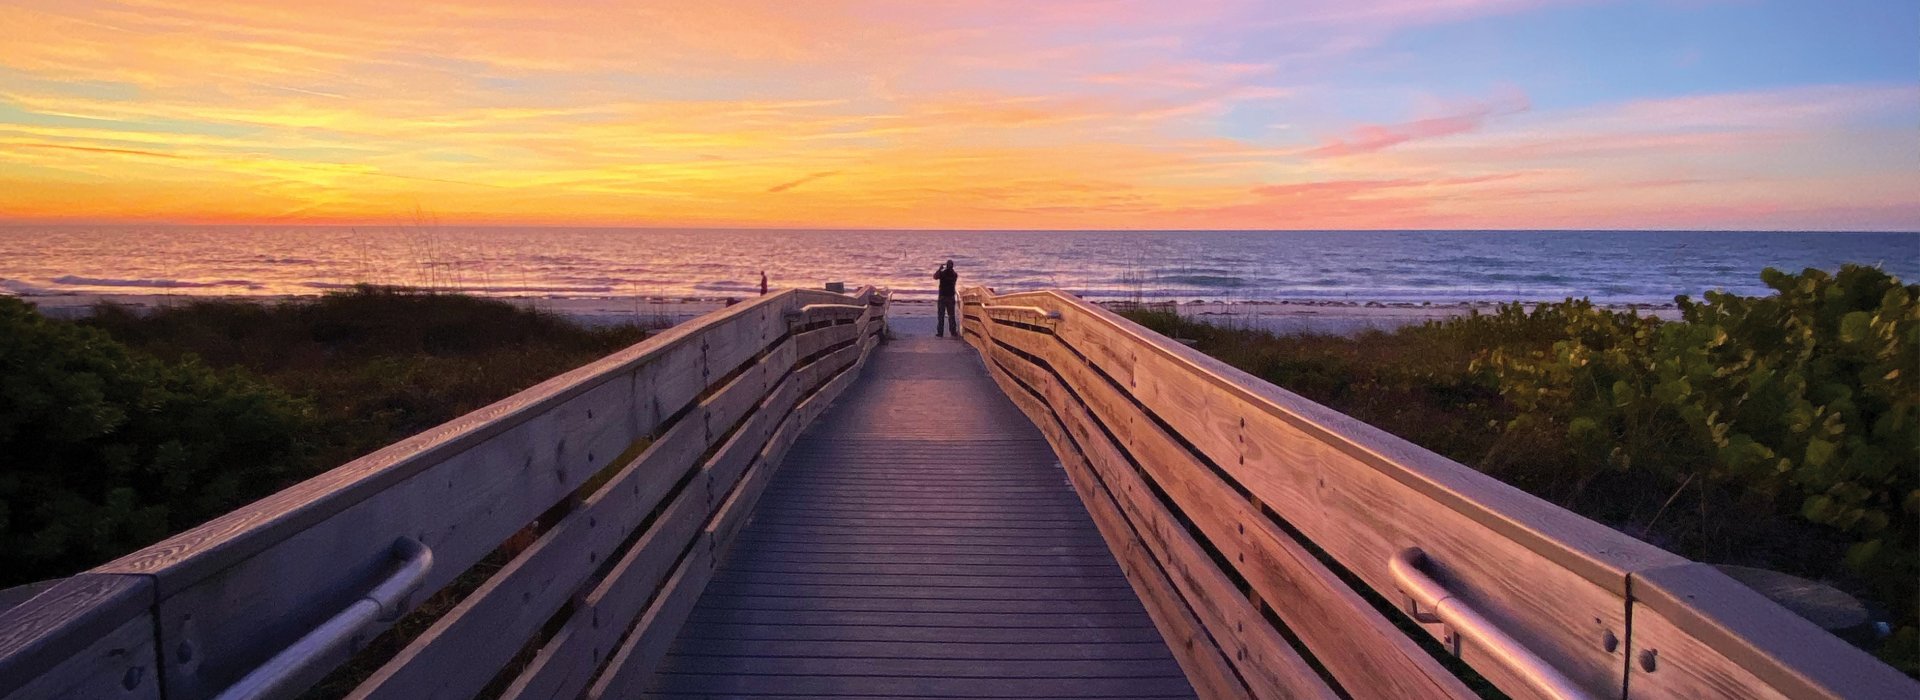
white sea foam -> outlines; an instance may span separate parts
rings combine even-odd
[[[125,279],[81,276],[77,275],[62,275],[50,279],[53,283],[70,287],[89,287],[171,289],[240,288],[251,290],[264,290],[266,285],[249,280],[233,279],[202,281],[167,279]]]

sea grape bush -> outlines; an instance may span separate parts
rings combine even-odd
[[[1730,489],[1742,503],[1788,511],[1835,532],[1849,544],[1844,561],[1894,611],[1897,629],[1882,650],[1882,657],[1915,673],[1920,635],[1915,583],[1920,577],[1920,382],[1920,285],[1908,285],[1876,268],[1848,264],[1834,274],[1811,268],[1795,275],[1768,268],[1761,278],[1776,294],[1753,298],[1709,291],[1701,301],[1678,297],[1680,320],[1671,322],[1595,308],[1580,299],[1528,309],[1515,305],[1455,324],[1495,338],[1558,324],[1560,337],[1545,348],[1490,342],[1475,359],[1474,370],[1489,372],[1518,414],[1504,427],[1509,432],[1560,430],[1573,465],[1650,473],[1673,488]]]
[[[267,303],[199,299],[144,312],[103,305],[78,322],[46,319],[18,299],[0,297],[0,587],[72,574],[220,515],[296,482],[642,340],[646,331],[631,325],[591,328],[500,300],[365,286],[316,298]]]
[[[543,380],[640,341],[646,332],[632,325],[589,327],[502,300],[397,288],[365,286],[312,298],[266,303],[201,299],[143,313],[105,305],[77,323],[102,330],[131,348],[168,361],[196,360],[205,366],[242,371],[313,405],[319,416],[313,432],[304,438],[317,447],[302,476],[318,473],[479,408]]]
[[[310,405],[272,387],[235,372],[216,371],[194,361],[169,363],[129,349],[97,330],[44,318],[19,299],[0,297],[0,547],[6,563],[0,586],[67,575],[218,515],[280,486],[308,449],[301,439],[315,420]]]

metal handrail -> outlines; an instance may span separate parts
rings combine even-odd
[[[868,305],[863,305],[832,303],[816,303],[802,306],[799,311],[804,314],[813,312],[817,310],[840,309],[844,309],[864,312]]]
[[[1408,614],[1421,623],[1446,625],[1444,636],[1455,655],[1463,638],[1472,640],[1494,657],[1501,665],[1514,671],[1523,681],[1546,697],[1572,700],[1592,697],[1574,681],[1474,609],[1468,602],[1455,596],[1421,568],[1427,557],[1418,547],[1401,550],[1389,560],[1389,570],[1404,596]]]
[[[1037,314],[1052,320],[1059,320],[1062,316],[1058,310],[1050,310],[1033,306],[1001,305],[981,304],[982,308],[989,312],[996,310],[1004,310]]]
[[[431,548],[411,537],[401,537],[394,543],[392,554],[401,562],[388,577],[345,609],[311,631],[221,693],[217,700],[252,700],[295,696],[327,669],[318,665],[322,660],[354,639],[361,630],[373,622],[393,622],[405,612],[407,599],[421,584],[434,565]]]

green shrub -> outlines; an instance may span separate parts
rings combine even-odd
[[[102,332],[44,318],[19,299],[0,298],[0,456],[0,549],[8,553],[0,586],[73,573],[225,512],[280,487],[306,459],[310,446],[303,441],[316,421],[310,405],[240,373],[216,371],[194,361],[168,363],[129,349]]]
[[[1561,430],[1571,464],[1642,473],[1678,492],[1689,487],[1726,490],[1738,506],[1792,514],[1823,527],[1846,546],[1844,562],[1894,612],[1899,630],[1882,655],[1912,673],[1917,616],[1915,581],[1920,579],[1920,380],[1920,286],[1907,286],[1879,269],[1850,265],[1832,275],[1812,268],[1796,275],[1769,269],[1761,277],[1777,293],[1755,299],[1710,291],[1703,302],[1679,297],[1681,321],[1668,323],[1598,310],[1574,301],[1550,312],[1563,324],[1562,338],[1545,349],[1494,348],[1482,352],[1479,366],[1490,369],[1518,414],[1506,427],[1509,432]]]
[[[274,303],[204,300],[142,313],[106,305],[80,323],[46,319],[20,300],[0,297],[0,553],[0,587],[74,573],[193,526],[347,461],[510,395],[521,389],[641,340],[646,333],[637,327],[585,328],[559,317],[496,300],[370,287],[313,299]]]
[[[168,359],[197,358],[209,366],[242,369],[312,403],[320,419],[311,440],[319,447],[309,471],[315,473],[470,412],[522,389],[642,340],[646,332],[632,325],[590,329],[553,314],[529,310],[504,301],[461,295],[368,286],[320,297],[268,303],[203,299],[142,314],[116,306],[101,306],[84,324],[102,329],[132,347]]]

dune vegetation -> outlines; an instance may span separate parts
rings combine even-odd
[[[1132,313],[1134,320],[1284,388],[1377,426],[1591,518],[1695,560],[1762,567],[1826,581],[1869,602],[1893,628],[1889,637],[1856,639],[1911,675],[1920,665],[1920,401],[1920,285],[1908,285],[1876,268],[1848,265],[1837,272],[1762,273],[1774,294],[1759,298],[1709,292],[1704,300],[1678,298],[1681,319],[1669,321],[1598,308],[1586,301],[1504,306],[1491,313],[1354,336],[1286,334],[1213,326],[1165,312]]]
[[[0,587],[72,574],[186,529],[345,462],[641,340],[646,332],[634,326],[588,328],[500,300],[365,286],[345,293],[269,304],[237,301],[192,301],[144,313],[106,305],[79,322],[46,318],[20,299],[0,297],[0,456],[0,549],[9,553],[0,572]]]

